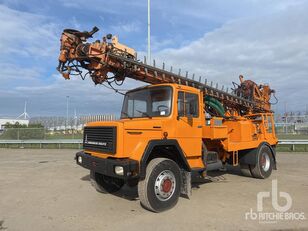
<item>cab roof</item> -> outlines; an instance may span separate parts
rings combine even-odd
[[[152,84],[143,86],[127,91],[127,93],[136,91],[149,88],[158,87],[168,86],[173,88],[176,89],[180,89],[188,91],[197,92],[201,91],[197,88],[192,87],[190,86],[182,85],[174,83],[163,83],[161,84]]]

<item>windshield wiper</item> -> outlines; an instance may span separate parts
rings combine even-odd
[[[122,110],[121,115],[124,114],[127,118],[132,119],[131,115],[130,117],[129,114],[123,111]]]
[[[147,117],[151,119],[153,117],[148,114],[148,113],[140,111],[140,110],[135,109],[135,111],[139,112],[140,113],[141,113]]]

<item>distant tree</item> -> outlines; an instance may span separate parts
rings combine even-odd
[[[33,124],[29,124],[28,127],[29,128],[44,128],[44,126],[40,123],[31,123]]]
[[[5,125],[5,128],[27,128],[27,125],[24,125],[17,122],[15,124],[7,122]]]
[[[10,123],[6,123],[4,126],[6,127],[4,128],[44,128],[44,126],[42,124],[38,123],[29,124],[28,126],[24,124],[19,124],[21,123],[17,122],[14,124]]]

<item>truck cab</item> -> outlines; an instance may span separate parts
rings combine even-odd
[[[88,123],[84,129],[84,151],[98,158],[128,158],[140,162],[146,148],[152,141],[159,141],[176,140],[187,158],[190,167],[201,167],[203,164],[200,158],[199,164],[195,159],[201,155],[202,143],[202,126],[205,122],[202,109],[203,99],[199,90],[191,87],[187,87],[174,84],[161,84],[157,85],[152,85],[130,91],[126,93],[123,104],[120,121],[101,121]]]

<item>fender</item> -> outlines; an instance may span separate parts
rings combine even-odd
[[[160,146],[171,147],[175,148],[177,152],[178,162],[180,162],[182,166],[185,170],[190,172],[192,170],[191,169],[181,148],[176,139],[161,139],[159,140],[150,140],[146,148],[140,161],[140,174],[139,172],[140,179],[144,179],[146,174],[146,170],[147,162],[154,148]]]
[[[256,155],[259,151],[262,146],[264,145],[268,146],[271,151],[274,161],[274,169],[277,170],[276,158],[276,154],[275,150],[271,145],[266,142],[262,142],[258,147],[258,148],[251,149],[247,150],[241,150],[239,154],[240,154],[239,161],[241,163],[243,163],[251,165],[255,165],[257,162],[257,155]]]
[[[265,143],[270,149],[271,150],[274,161],[274,165],[273,168],[275,170],[277,170],[276,153],[276,151],[274,147],[267,143]]]

